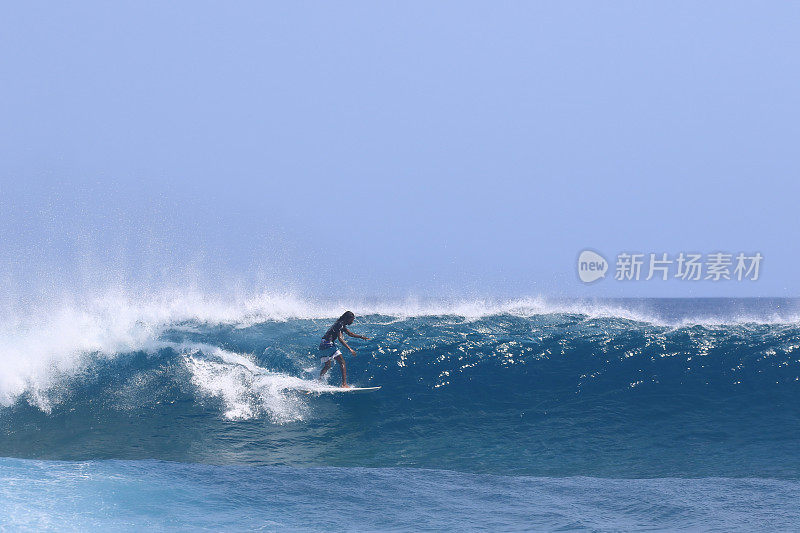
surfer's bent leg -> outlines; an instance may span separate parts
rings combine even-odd
[[[330,369],[331,365],[330,361],[326,361],[324,364],[323,368],[321,370],[319,378],[321,379],[329,369]]]
[[[341,370],[342,376],[342,387],[346,388],[349,387],[347,383],[346,365],[344,359],[342,355],[337,355],[335,359],[339,362]]]
[[[320,361],[324,364],[319,376],[320,380],[330,368],[332,364],[332,362],[337,356],[341,356],[341,352],[333,345],[326,347],[321,347]]]

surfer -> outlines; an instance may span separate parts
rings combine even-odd
[[[353,356],[357,355],[355,350],[350,347],[344,339],[343,333],[355,338],[369,340],[368,337],[353,333],[346,327],[354,322],[355,316],[351,311],[346,311],[328,330],[323,337],[319,348],[321,361],[324,365],[320,373],[320,380],[331,367],[331,361],[335,360],[340,364],[342,376],[342,387],[347,388],[351,387],[347,383],[346,365],[342,354],[335,344],[335,340],[339,340],[343,346],[347,348]]]

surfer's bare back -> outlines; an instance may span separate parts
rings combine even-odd
[[[347,383],[346,365],[342,354],[335,344],[335,340],[339,340],[343,346],[347,348],[353,356],[357,355],[355,350],[350,347],[344,339],[343,332],[349,336],[369,341],[368,337],[356,334],[350,331],[347,327],[353,323],[355,316],[351,311],[346,311],[328,330],[323,337],[319,348],[321,361],[324,365],[320,373],[320,380],[330,368],[332,360],[336,360],[340,365],[342,376],[342,387],[347,388],[351,387]]]

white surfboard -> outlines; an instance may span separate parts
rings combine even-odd
[[[332,387],[323,389],[319,389],[311,391],[307,391],[307,394],[343,393],[362,393],[373,392],[381,389],[381,386],[375,386],[373,387],[352,387],[348,388],[336,387]]]
[[[381,386],[375,386],[373,387],[362,387],[340,388],[335,392],[372,392],[381,389]]]

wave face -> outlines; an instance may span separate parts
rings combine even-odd
[[[392,309],[385,307],[360,309],[353,330],[373,338],[369,341],[352,340],[359,356],[347,358],[349,380],[358,385],[382,385],[380,392],[368,394],[325,394],[341,380],[335,367],[327,384],[316,383],[318,340],[342,308],[276,312],[273,306],[247,306],[215,312],[172,303],[135,308],[107,304],[88,310],[64,312],[3,331],[0,361],[0,456],[52,460],[143,459],[250,466],[418,467],[497,475],[630,477],[760,477],[797,478],[800,474],[800,325],[791,315],[792,301],[719,302],[691,300],[550,304],[539,301],[495,305]]]

